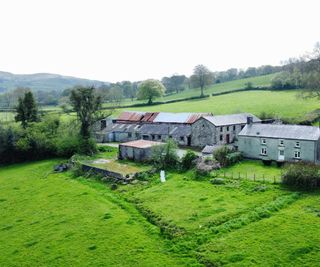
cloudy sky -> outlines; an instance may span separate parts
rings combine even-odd
[[[114,82],[122,80],[141,80],[149,78],[159,78],[176,73],[190,75],[194,66],[198,64],[205,64],[213,71],[224,70],[232,67],[241,68],[266,64],[278,65],[281,61],[290,57],[299,56],[312,49],[315,43],[320,40],[320,0],[219,0],[60,0],[0,0],[0,70],[19,73],[49,72]]]

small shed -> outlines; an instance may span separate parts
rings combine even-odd
[[[144,140],[140,139],[142,140],[137,140],[119,144],[119,147],[118,158],[122,160],[123,159],[128,159],[136,161],[147,161],[151,159],[152,155],[152,147],[160,145],[164,145],[164,143],[147,140]]]

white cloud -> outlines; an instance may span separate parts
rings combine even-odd
[[[0,32],[1,36],[0,51],[0,70],[18,73],[50,72],[110,81],[128,80],[139,80],[149,78],[158,78],[175,73],[191,74],[194,66],[201,63],[213,70],[221,70],[233,67],[243,68],[265,64],[279,64],[281,60],[302,54],[313,47],[314,43],[320,39],[320,18],[318,14],[320,2],[316,0],[295,1],[281,0],[255,0],[230,1],[197,0],[191,1],[173,0],[169,1],[143,0],[108,0],[67,1],[35,0],[24,1],[12,0],[0,0]]]

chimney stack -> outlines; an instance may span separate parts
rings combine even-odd
[[[253,123],[253,117],[249,116],[247,116],[247,124],[250,125]]]

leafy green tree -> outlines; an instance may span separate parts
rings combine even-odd
[[[164,93],[166,89],[160,81],[152,79],[150,79],[143,81],[139,86],[138,91],[137,98],[141,100],[148,100],[148,105],[152,104],[152,100],[156,97],[161,97]]]
[[[17,122],[21,122],[22,128],[26,128],[30,122],[34,122],[38,121],[38,109],[35,100],[31,91],[27,91],[29,92],[25,92],[24,97],[19,97],[18,101],[18,105],[16,109],[17,115],[16,114],[15,119]]]
[[[164,169],[168,168],[172,168],[176,167],[179,161],[179,158],[177,154],[177,145],[173,139],[168,139],[165,145],[154,146],[152,150],[152,159],[154,166],[160,169],[164,168]]]
[[[101,101],[101,97],[97,95],[93,86],[85,87],[79,86],[74,88],[71,92],[70,97],[70,101],[73,108],[77,114],[78,119],[80,123],[80,135],[82,139],[82,143],[81,152],[85,154],[93,154],[96,150],[95,144],[91,138],[92,128],[95,122],[100,119],[104,116],[101,112],[102,103]]]
[[[201,96],[204,96],[204,93],[203,93],[205,86],[211,84],[213,81],[213,74],[206,66],[202,65],[198,65],[194,68],[194,72],[193,74],[190,78],[192,83],[194,87],[200,87],[201,92]]]

